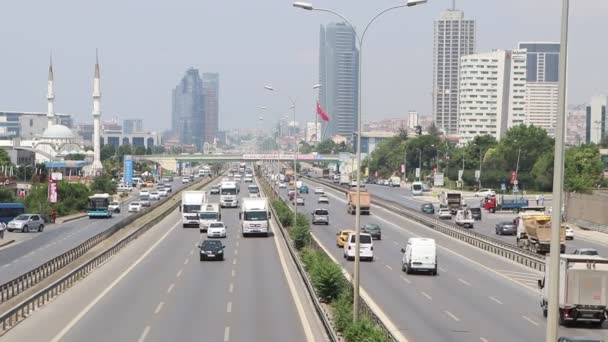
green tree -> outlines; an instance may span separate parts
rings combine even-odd
[[[13,191],[10,190],[4,187],[0,187],[0,203],[6,203],[15,202],[15,197]]]
[[[551,152],[545,154],[538,159],[534,165],[532,169],[530,174],[535,184],[535,188],[539,190],[546,191],[552,191],[553,182],[554,160],[554,150],[549,151]]]
[[[111,144],[107,144],[103,146],[100,151],[100,157],[101,161],[104,161],[114,156],[115,156],[116,152],[115,146]]]
[[[156,146],[157,145],[153,146],[152,147],[152,154],[162,154],[166,152],[166,150],[164,146],[160,145]]]
[[[91,191],[95,193],[107,193],[112,195],[116,193],[116,185],[111,179],[110,175],[106,173],[102,175],[94,177],[92,182],[90,185]]]
[[[130,144],[124,144],[120,146],[119,146],[117,154],[118,156],[118,160],[123,160],[123,157],[126,153],[126,155],[130,155],[134,154],[133,151],[133,150]]]
[[[9,165],[11,164],[10,156],[6,150],[2,148],[0,148],[0,166]]]
[[[566,152],[565,161],[565,171],[564,190],[571,192],[587,192],[601,181],[603,166],[599,152],[599,148],[595,145],[581,145],[581,146],[569,148]]]
[[[146,148],[143,146],[137,146],[134,150],[133,154],[136,155],[145,155],[146,153]]]
[[[85,160],[85,154],[81,153],[74,153],[67,155],[65,158],[65,160],[81,161]]]

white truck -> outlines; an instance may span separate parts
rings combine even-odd
[[[391,187],[400,187],[401,185],[401,178],[397,176],[393,176],[389,178],[389,183]]]
[[[196,227],[200,227],[199,218],[198,214],[203,208],[203,203],[207,202],[207,195],[205,191],[182,191],[182,198],[180,210],[182,215],[182,225],[184,228],[189,226]]]
[[[339,184],[340,185],[350,185],[351,182],[350,175],[346,173],[342,173],[341,175],[340,173]]]
[[[220,205],[222,208],[227,207],[231,207],[238,208],[238,186],[236,182],[232,181],[223,181],[220,185]]]
[[[269,208],[268,200],[264,198],[248,198],[243,200],[243,201],[239,215],[239,219],[241,220],[242,232],[243,237],[253,234],[261,234],[268,236],[269,234],[269,230],[271,214]]]
[[[202,210],[198,213],[200,233],[207,231],[208,227],[211,222],[221,221],[221,209],[218,203],[204,203],[202,206]]]
[[[561,254],[559,262],[559,325],[567,325],[579,322],[589,322],[597,327],[601,327],[607,315],[608,295],[608,259],[597,256],[585,255],[575,255]],[[546,318],[548,314],[548,299],[550,272],[549,258],[547,258],[545,275],[543,279],[538,280],[538,286],[541,290],[541,308]]]

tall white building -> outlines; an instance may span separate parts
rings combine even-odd
[[[510,128],[517,125],[526,123],[526,96],[527,88],[526,71],[527,59],[526,50],[519,49],[511,51],[510,88],[508,118],[508,128]]]
[[[440,17],[434,21],[433,81],[433,118],[436,125],[448,134],[456,134],[458,130],[459,68],[461,57],[475,53],[476,38],[475,21],[471,19],[465,19],[463,11],[452,8],[441,13]]]
[[[592,97],[590,105],[586,107],[586,143],[600,143],[602,139],[608,135],[608,127],[607,123],[608,115],[608,96],[604,95]]]
[[[419,115],[417,111],[411,110],[409,111],[408,112],[408,128],[412,129],[416,129],[414,128],[419,125]]]
[[[306,141],[309,142],[315,142],[320,141],[321,133],[321,122],[307,122],[306,125]]]
[[[510,101],[511,51],[497,50],[492,52],[470,55],[461,57],[460,70],[460,106],[458,115],[459,119],[458,131],[460,144],[465,144],[479,135],[489,135],[499,140],[507,130],[508,122],[508,113]]]

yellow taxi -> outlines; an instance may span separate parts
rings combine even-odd
[[[339,232],[339,233],[335,234],[337,235],[336,240],[336,244],[339,248],[343,248],[347,238],[350,233],[354,233],[354,231],[350,229],[344,229]]]

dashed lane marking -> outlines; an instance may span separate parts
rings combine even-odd
[[[164,302],[161,301],[157,306],[154,312],[156,314],[158,314],[161,310],[164,305]]]
[[[408,279],[402,275],[401,276],[400,275],[401,279],[405,281],[406,283],[411,284],[412,282]]]
[[[460,320],[459,318],[449,311],[445,310],[444,309],[444,313],[454,320],[455,321],[459,322]]]
[[[524,316],[521,317],[523,318],[530,323],[536,326],[537,326],[541,325],[539,323],[524,315]]]
[[[177,272],[176,277],[180,277],[183,271],[183,269],[181,269]]]
[[[502,302],[496,298],[492,296],[489,296],[489,299],[497,303],[498,304],[502,305],[504,303]]]
[[[226,326],[228,327],[225,327],[224,334],[224,342],[228,342],[229,341],[230,333],[230,327]]]
[[[189,260],[189,258],[186,258],[184,262],[184,265],[188,264]]]
[[[385,265],[386,268],[392,271],[394,269],[389,265]]]
[[[167,293],[171,293],[171,292],[173,289],[175,285],[174,284],[173,282],[172,285],[171,283],[168,289],[167,288]]]
[[[227,311],[227,313],[231,313],[232,309],[232,302],[228,302],[227,305],[226,313]]]
[[[432,300],[432,297],[428,294],[425,292],[421,292],[421,294],[425,297],[430,300]]]
[[[460,278],[458,278],[458,281],[465,285],[470,286],[471,286],[471,283],[468,282]]]
[[[234,284],[232,283],[230,283],[229,288],[229,292],[232,293],[233,293],[234,289]]]
[[[146,326],[144,330],[140,336],[138,340],[138,342],[144,342],[150,330],[150,326]]]

